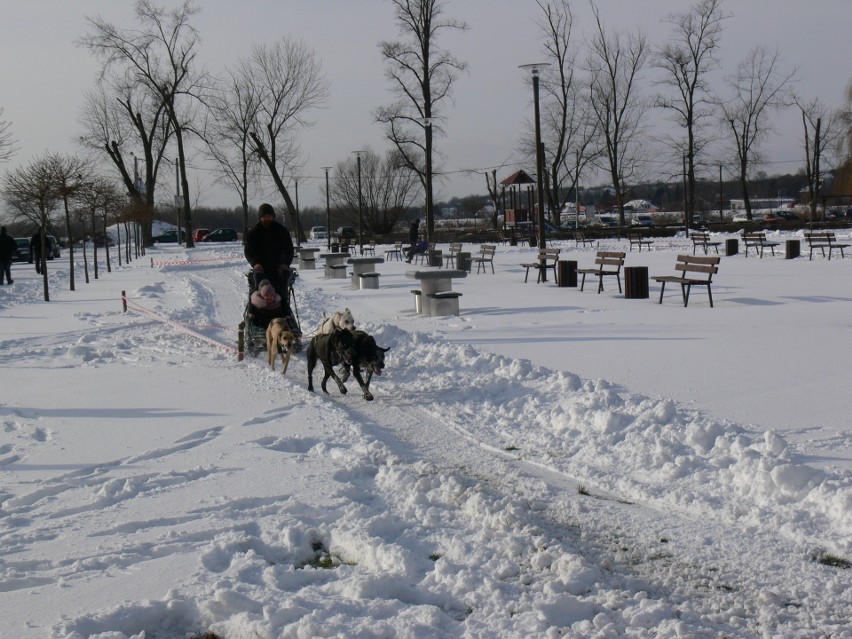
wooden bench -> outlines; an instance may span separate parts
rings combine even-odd
[[[367,244],[363,246],[362,255],[368,255],[375,256],[375,250],[376,244],[374,240],[370,240]]]
[[[629,246],[631,253],[634,246],[639,246],[639,252],[641,252],[643,244],[649,251],[653,243],[653,241],[642,236],[641,232],[637,231],[628,231],[627,235],[629,242]]]
[[[655,281],[662,284],[659,301],[661,305],[666,283],[676,283],[681,285],[684,307],[688,305],[689,296],[692,286],[706,286],[711,308],[713,304],[711,288],[712,276],[718,272],[718,267],[721,257],[717,256],[700,256],[678,255],[675,270],[680,271],[681,275],[661,276],[652,277]]]
[[[721,244],[721,241],[711,241],[709,232],[695,232],[690,235],[693,243],[693,255],[695,255],[697,247],[701,247],[705,255],[709,253],[709,247],[713,246],[717,255],[719,251],[718,248]]]
[[[583,275],[580,289],[582,292],[586,276],[588,274],[597,276],[599,280],[598,294],[603,291],[603,280],[604,276],[616,276],[620,294],[622,291],[620,273],[626,256],[625,252],[598,251],[595,260],[596,268],[591,268],[577,269],[577,273]]]
[[[489,263],[492,269],[492,273],[495,273],[494,269],[493,260],[496,249],[496,245],[488,245],[484,244],[480,246],[479,256],[472,258],[472,262],[477,263],[477,273],[479,273],[481,268],[485,272],[485,264]]]
[[[826,255],[825,249],[828,248],[828,258],[830,261],[833,249],[840,249],[841,257],[845,257],[844,252],[844,248],[848,248],[850,244],[838,244],[834,232],[805,232],[805,238],[809,245],[809,260],[812,260],[812,257],[814,248],[819,248],[824,258]]]
[[[745,250],[745,255],[747,258],[749,247],[753,247],[758,255],[762,258],[763,254],[764,248],[770,248],[772,254],[774,257],[774,248],[780,244],[776,242],[770,242],[766,240],[765,233],[743,233],[743,239]]]
[[[584,231],[575,230],[577,231],[573,231],[572,236],[575,241],[575,245],[580,245],[581,243],[584,248],[586,244],[594,245],[595,241],[594,239],[587,238]]]
[[[522,263],[520,266],[526,269],[525,278],[524,283],[528,281],[529,269],[534,268],[538,270],[537,283],[542,281],[542,278],[547,269],[553,268],[554,280],[557,278],[556,267],[560,251],[558,248],[545,248],[538,251],[538,262]]]
[[[449,244],[448,253],[443,257],[446,261],[446,265],[449,269],[450,267],[455,268],[456,264],[456,259],[462,248],[462,243],[456,243],[452,242]]]

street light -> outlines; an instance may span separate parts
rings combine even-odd
[[[331,247],[331,219],[330,212],[329,189],[329,171],[333,168],[328,166],[326,167],[320,167],[325,171],[326,191],[327,225],[326,224],[327,232],[327,248],[330,253]]]
[[[431,241],[434,224],[433,211],[432,161],[432,127],[434,118],[428,117],[423,117],[416,120],[424,126],[425,134],[425,181],[426,209],[425,213],[426,223],[426,240],[431,249],[432,247]]]
[[[361,154],[366,152],[362,150],[351,152],[357,155],[358,197],[358,212],[359,218],[358,231],[358,235],[360,250],[360,254],[363,255],[363,212],[362,193],[361,170]]]
[[[532,74],[535,128],[536,160],[536,172],[538,211],[538,243],[540,252],[545,248],[545,227],[543,181],[543,149],[541,141],[541,134],[539,100],[539,70],[550,65],[547,63],[532,63],[518,66],[520,68],[530,70]],[[542,283],[547,281],[547,267],[546,260],[542,258],[540,271]]]

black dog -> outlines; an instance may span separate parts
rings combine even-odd
[[[323,392],[328,393],[326,386],[329,377],[333,377],[341,393],[345,395],[347,391],[342,381],[334,371],[333,366],[340,364],[348,365],[351,361],[354,354],[354,340],[352,334],[347,330],[337,330],[329,334],[318,335],[312,338],[307,349],[308,390],[313,392],[313,384],[312,375],[318,359],[322,362],[324,369],[324,377],[321,384]]]
[[[368,388],[373,374],[380,375],[385,366],[384,354],[391,349],[377,346],[374,337],[361,330],[355,330],[352,334],[354,342],[354,353],[350,363],[343,362],[341,382],[345,382],[348,378],[351,369],[362,390],[364,399],[370,401],[374,399]],[[361,371],[362,366],[367,370],[366,382],[362,377]]]

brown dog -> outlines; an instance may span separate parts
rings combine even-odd
[[[282,374],[286,374],[289,363],[291,353],[296,342],[296,338],[291,331],[286,319],[282,318],[276,318],[271,320],[266,332],[266,338],[268,357],[268,362],[273,371],[275,370],[275,361],[276,357],[280,352],[283,369]]]

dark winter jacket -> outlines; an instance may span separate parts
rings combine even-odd
[[[17,244],[14,238],[8,235],[4,229],[2,233],[0,233],[0,262],[4,263],[12,259],[17,250]]]
[[[262,265],[265,272],[273,272],[283,265],[289,266],[292,262],[294,255],[294,248],[289,231],[278,222],[274,222],[266,229],[259,221],[256,226],[249,230],[245,241],[244,254],[252,269],[258,264]]]
[[[409,234],[409,242],[412,247],[417,243],[419,235],[419,226],[418,222],[413,222],[410,227]]]
[[[40,259],[42,251],[42,246],[41,231],[37,231],[30,239],[30,250],[33,258],[37,260]]]

